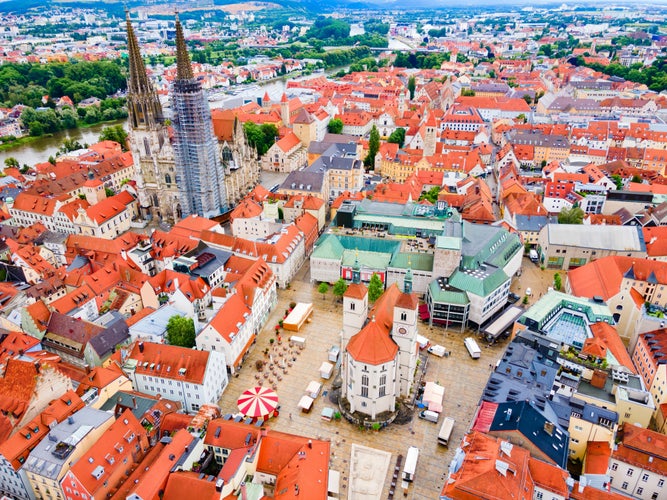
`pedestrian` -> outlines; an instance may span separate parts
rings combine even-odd
[[[293,414],[289,413],[289,420],[292,421],[292,415]]]

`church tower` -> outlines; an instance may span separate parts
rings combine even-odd
[[[402,117],[407,110],[407,97],[404,89],[400,91],[398,102],[398,108],[399,116]]]
[[[368,292],[366,286],[361,283],[361,269],[357,258],[353,266],[353,277],[352,282],[348,287],[343,297],[343,326],[341,352],[345,352],[349,339],[363,328],[368,315]]]
[[[412,290],[412,270],[408,268],[404,281],[404,288],[394,307],[392,337],[398,346],[398,373],[399,395],[408,396],[414,380],[418,349],[416,339],[417,335],[418,307],[418,298]]]
[[[130,147],[135,167],[135,174],[142,216],[156,217],[160,219],[173,219],[173,212],[178,202],[178,193],[175,180],[174,154],[169,139],[168,127],[165,123],[161,105],[155,89],[148,77],[137,39],[130,21],[129,11],[126,11],[126,24],[129,68],[127,102]]]
[[[224,171],[218,153],[217,140],[214,135],[211,114],[206,94],[200,82],[194,76],[184,37],[182,25],[176,15],[176,39],[177,73],[174,81],[171,95],[172,101],[174,133],[174,152],[177,182],[180,195],[180,203],[179,218],[195,214],[206,217],[212,217],[227,211],[227,200]]]
[[[437,131],[437,123],[433,114],[434,113],[429,113],[425,125],[424,150],[424,156],[427,157],[434,155],[436,153]]]
[[[281,119],[284,127],[290,127],[290,120],[289,101],[285,93],[283,93],[280,103],[281,113]]]

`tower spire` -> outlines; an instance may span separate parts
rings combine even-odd
[[[194,78],[191,65],[190,59],[188,54],[182,27],[177,12],[175,16],[177,61],[177,80],[189,80]]]
[[[153,87],[148,77],[146,69],[139,47],[138,42],[131,23],[129,10],[125,9],[129,67],[128,88],[128,111],[132,127],[149,126],[149,127],[162,122],[162,110],[161,105]]]

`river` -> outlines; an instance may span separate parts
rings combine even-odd
[[[51,155],[55,156],[64,139],[68,137],[78,141],[82,144],[86,143],[91,144],[97,142],[100,132],[105,126],[122,124],[127,128],[125,119],[120,121],[95,125],[87,128],[82,128],[63,131],[54,134],[48,137],[43,137],[31,142],[8,149],[0,152],[0,168],[4,168],[4,160],[9,157],[15,157],[21,165],[25,164],[32,166],[37,163],[46,162]],[[226,108],[239,106],[249,99],[255,100],[263,96],[267,91],[272,101],[278,102],[286,88],[286,84],[289,78],[282,78],[265,82],[259,82],[255,84],[234,86],[229,89],[230,95],[225,92],[224,99],[213,99],[209,102],[210,108]],[[347,69],[349,65],[341,68],[333,68],[321,73],[293,78],[295,80],[301,80],[318,77],[324,75],[328,76],[343,69]],[[171,111],[167,102],[163,104],[166,117],[170,117]],[[293,93],[301,93],[296,88]],[[212,89],[209,94],[216,92]]]
[[[56,154],[64,139],[69,138],[79,141],[82,144],[91,144],[96,143],[103,128],[107,126],[119,124],[125,124],[126,120],[120,120],[116,122],[111,122],[94,125],[90,127],[67,130],[58,132],[50,136],[37,139],[31,142],[8,149],[0,151],[0,168],[4,168],[4,160],[9,157],[13,157],[17,159],[21,165],[25,164],[32,166],[37,163],[48,161],[49,156]]]

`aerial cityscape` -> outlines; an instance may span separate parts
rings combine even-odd
[[[663,2],[485,2],[462,5],[445,2],[195,1],[67,2],[63,0],[4,0],[0,10],[0,500],[211,500],[312,499],[667,500],[667,4]]]

